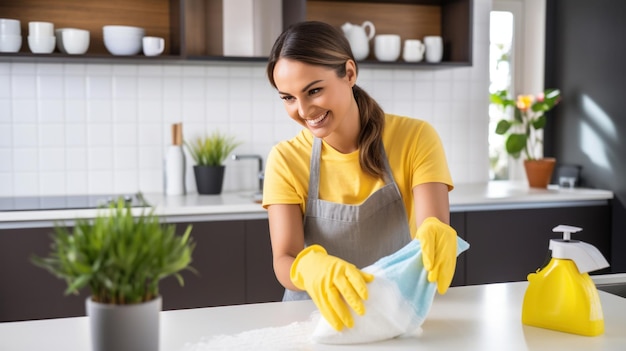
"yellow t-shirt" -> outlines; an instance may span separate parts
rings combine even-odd
[[[416,119],[387,114],[383,134],[383,144],[393,176],[401,193],[409,221],[410,235],[415,236],[416,228],[412,189],[417,185],[430,182],[438,182],[447,184],[450,191],[453,186],[443,147],[436,131],[429,123]],[[264,183],[263,205],[264,209],[273,204],[299,204],[304,215],[308,191],[313,134],[304,128],[297,136],[290,140],[281,142],[272,148],[266,163]],[[321,153],[319,198],[331,202],[355,205],[362,203],[374,192],[384,185],[384,179],[377,179],[362,171],[359,162],[358,150],[348,154],[342,154],[323,141]]]

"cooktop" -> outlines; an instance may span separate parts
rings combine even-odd
[[[140,192],[136,194],[110,194],[88,195],[33,196],[15,197],[0,197],[0,211],[58,210],[63,209],[90,209],[106,207],[121,198],[132,207],[148,207],[149,205],[145,200]]]

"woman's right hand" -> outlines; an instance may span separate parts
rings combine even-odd
[[[364,315],[365,307],[363,303],[368,297],[367,283],[373,281],[374,275],[363,272],[352,264],[334,256],[328,254],[322,246],[313,245],[306,248],[299,253],[291,266],[290,275],[291,280],[295,286],[307,292],[314,302],[322,315],[331,326],[339,332],[345,326],[352,329],[354,321],[348,307],[352,308],[358,315]]]

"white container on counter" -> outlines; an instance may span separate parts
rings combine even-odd
[[[172,124],[172,145],[169,145],[166,151],[164,162],[164,193],[167,195],[182,195],[186,194],[185,183],[185,156],[183,148],[182,135],[182,123]]]

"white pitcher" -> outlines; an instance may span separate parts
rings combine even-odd
[[[368,57],[369,53],[369,41],[375,36],[375,28],[372,22],[368,21],[364,21],[361,26],[346,22],[341,28],[349,42],[353,55],[356,60],[362,60]],[[365,30],[369,28],[369,31]]]

